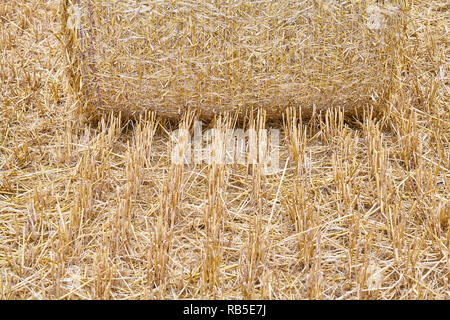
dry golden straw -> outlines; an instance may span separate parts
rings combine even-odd
[[[265,109],[269,118],[279,117],[287,106],[301,107],[303,116],[311,115],[314,109],[318,111],[338,106],[348,111],[362,108],[369,103],[379,103],[384,100],[394,77],[395,57],[401,44],[401,32],[407,7],[399,1],[381,5],[374,1],[310,1],[292,0],[274,1],[200,0],[196,1],[164,0],[137,1],[125,0],[100,1],[96,0],[63,0],[63,27],[67,36],[66,55],[68,59],[71,90],[83,105],[98,110],[119,110],[133,113],[147,109],[155,110],[161,115],[178,117],[187,108],[198,110],[204,118],[225,111],[243,112],[257,108]]]
[[[327,109],[323,116],[304,120],[297,108],[289,108],[282,123],[268,120],[263,113],[251,113],[237,122],[235,114],[203,122],[201,147],[194,142],[198,130],[195,113],[186,112],[181,121],[168,121],[152,112],[140,112],[134,120],[112,111],[109,107],[145,109],[136,97],[144,97],[146,91],[132,90],[127,94],[136,100],[121,98],[114,102],[105,90],[105,53],[98,52],[100,30],[95,35],[96,83],[90,71],[87,21],[83,19],[84,50],[79,50],[79,32],[66,32],[76,24],[74,8],[54,0],[0,0],[0,299],[164,299],[285,300],[300,299],[355,300],[449,299],[450,193],[450,1],[408,0],[410,8],[399,5],[409,20],[399,39],[388,41],[386,64],[378,63],[379,71],[369,63],[371,74],[358,62],[358,67],[371,79],[392,65],[391,83],[368,99],[377,104],[352,119],[339,107]],[[278,172],[264,175],[265,160],[252,164],[250,151],[246,163],[196,162],[197,158],[219,158],[230,147],[225,135],[231,130],[254,131],[258,137],[273,129],[280,129]],[[192,152],[192,163],[182,165],[172,162],[173,151]],[[381,30],[368,29],[374,43],[382,47]],[[192,133],[174,141],[173,133],[178,128]],[[76,108],[89,111],[89,122],[81,121]],[[176,149],[187,144],[192,137],[192,148]],[[98,103],[97,84],[103,103]],[[372,27],[381,22],[369,19]],[[360,47],[349,46],[351,54]],[[385,5],[380,10],[394,11]],[[112,28],[108,32],[125,33]],[[381,21],[387,25],[396,21]]]

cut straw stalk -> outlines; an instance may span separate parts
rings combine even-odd
[[[100,111],[118,110],[132,113],[146,109],[156,110],[161,115],[178,117],[188,108],[197,109],[202,117],[208,118],[219,112],[237,111],[241,114],[255,108],[265,109],[269,118],[279,118],[287,106],[301,107],[303,116],[310,116],[314,109],[318,111],[336,106],[343,107],[346,111],[364,108],[368,103],[383,102],[394,75],[396,52],[400,44],[400,34],[406,1],[393,1],[392,5],[379,5],[374,1],[300,1],[296,0],[270,1],[199,0],[195,1],[148,1],[144,3],[128,0],[101,1],[97,0],[62,0],[64,4],[62,13],[65,32],[70,39],[66,43],[73,46],[66,51],[71,62],[68,68],[73,83],[76,73],[81,79],[82,86],[71,83],[81,102]]]

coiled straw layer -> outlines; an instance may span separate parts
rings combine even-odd
[[[114,110],[133,113],[150,109],[164,116],[177,117],[188,108],[198,110],[201,117],[208,118],[219,112],[244,112],[258,108],[266,111],[268,118],[279,118],[286,107],[300,108],[303,115],[308,116],[317,111],[339,106],[348,111],[361,109],[372,103],[380,103],[385,100],[396,72],[395,57],[402,44],[401,32],[404,24],[405,1],[396,1],[382,5],[374,1],[354,1],[248,0],[155,0],[145,1],[123,0],[62,0],[62,26],[67,36],[66,51],[71,89],[82,106],[99,111]]]

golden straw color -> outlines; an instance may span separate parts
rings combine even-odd
[[[303,116],[309,117],[314,113],[334,107],[341,107],[347,112],[360,111],[369,105],[378,105],[386,102],[396,76],[398,51],[404,46],[404,30],[411,1],[392,1],[388,4],[362,0],[332,1],[267,0],[257,1],[217,0],[166,1],[96,0],[62,0],[62,27],[66,36],[65,51],[70,90],[82,105],[82,109],[98,112],[114,110],[132,114],[150,109],[164,116],[179,118],[187,108],[196,109],[203,118],[211,118],[214,114],[233,111],[242,114],[255,109],[264,109],[269,119],[280,118],[287,107],[301,108]]]
[[[347,116],[348,108],[329,108],[319,116],[304,119],[305,108],[288,108],[283,123],[249,111],[249,118],[218,116],[212,121],[196,122],[195,114],[187,112],[179,120],[169,121],[146,109],[142,102],[148,92],[161,90],[145,71],[141,89],[129,89],[134,85],[123,69],[107,76],[111,55],[116,54],[117,67],[130,67],[137,49],[124,41],[99,48],[100,36],[121,34],[136,42],[137,21],[130,18],[149,13],[126,13],[117,0],[94,1],[96,81],[90,69],[86,10],[82,16],[84,49],[80,51],[75,5],[57,0],[0,0],[0,299],[22,300],[37,299],[226,299],[294,299],[449,300],[450,258],[450,1],[435,0],[404,1],[398,4],[407,20],[398,40],[388,41],[386,59],[363,66],[355,52],[366,58],[370,51],[357,46],[364,32],[354,33],[353,43],[336,52],[329,48],[321,53],[340,55],[330,70],[330,80],[352,79],[339,84],[345,98],[358,95],[344,88],[360,88],[356,84],[374,85],[373,96],[361,88],[360,92],[373,106],[360,105],[357,117]],[[382,25],[390,24],[389,13],[393,11],[387,0],[365,12],[385,12],[386,21],[371,13],[367,19],[372,29],[363,29],[381,49]],[[152,50],[163,75],[171,65],[162,58],[163,48],[156,45],[175,38],[165,15],[165,27],[142,50]],[[239,133],[245,136],[242,150],[266,133],[269,146],[260,152],[236,152],[237,146],[230,148],[227,136]],[[198,63],[200,54],[212,59],[216,45],[191,38],[192,45],[207,45],[181,55]],[[230,12],[245,7],[249,15],[241,15],[239,19],[262,15],[253,9],[259,2],[249,0],[224,7],[221,18],[232,16]],[[241,54],[248,54],[247,49],[265,41],[266,29],[255,39],[243,39],[244,33],[259,32],[247,24],[241,35]],[[99,4],[124,15],[110,15],[112,25],[98,24]],[[247,159],[276,159],[273,154],[279,155],[273,174],[264,174],[269,163],[237,160],[240,153]],[[135,106],[136,118],[128,118],[118,112],[130,102]],[[207,25],[196,22],[193,35],[207,37]],[[342,54],[355,58],[356,70],[342,65]],[[271,19],[259,19],[264,27],[276,20],[277,6],[273,1]],[[150,25],[162,26],[164,11],[158,10]],[[172,161],[174,153],[179,159],[190,154],[194,163],[182,164]],[[183,88],[179,96],[196,102],[204,87],[191,97]],[[393,80],[377,93],[376,87],[383,75]],[[235,155],[234,163],[207,160],[214,150],[214,160]],[[282,45],[272,45],[272,57],[279,59]],[[279,72],[260,71],[260,77],[275,76],[282,82]],[[218,88],[219,98],[242,98],[226,94],[226,88]],[[254,48],[254,65],[266,60]],[[320,2],[298,0],[299,5],[320,6]],[[247,60],[232,60],[235,66],[248,67]],[[151,0],[130,1],[130,9],[138,3],[155,4]],[[359,2],[328,1],[323,4],[340,2],[359,8]],[[289,15],[293,20],[306,14],[300,10]],[[313,32],[313,22],[306,27],[303,23],[302,32]],[[255,82],[240,69],[228,69]],[[319,63],[320,54],[301,70]],[[333,25],[340,30],[350,30],[350,24]],[[270,130],[279,130],[279,143],[270,144],[277,140]],[[184,65],[177,61],[164,50],[177,68]],[[272,41],[283,35],[271,30]],[[173,139],[174,130],[186,132]],[[305,50],[318,50],[318,46],[305,46]],[[81,122],[78,111],[89,117]],[[115,95],[126,91],[130,98]],[[174,99],[175,90],[164,97]],[[234,84],[245,82],[233,77]],[[103,102],[99,104],[97,87]]]

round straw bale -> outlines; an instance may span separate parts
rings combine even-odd
[[[63,0],[63,27],[68,38],[66,48],[72,90],[81,102],[98,110],[116,110],[134,112],[151,109],[164,116],[178,116],[188,108],[198,110],[201,116],[208,118],[219,112],[243,112],[256,108],[265,109],[269,118],[279,118],[286,107],[299,107],[304,116],[327,108],[339,106],[347,110],[355,110],[384,99],[395,74],[396,53],[399,48],[402,25],[400,0],[381,5],[371,0],[313,1],[289,0],[152,0],[146,1],[124,0]]]

